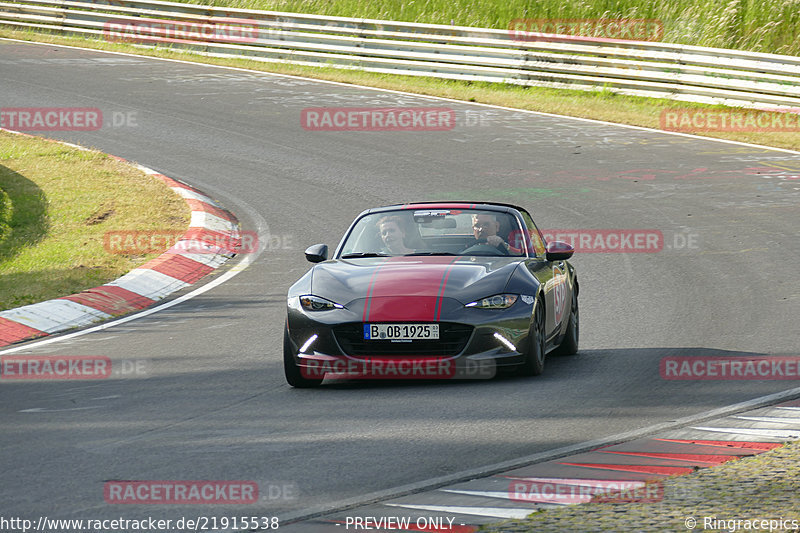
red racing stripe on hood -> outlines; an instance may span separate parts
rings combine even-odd
[[[371,299],[372,293],[374,289],[376,278],[381,268],[387,263],[393,260],[399,258],[390,258],[379,264],[373,271],[368,284],[362,320],[366,322],[370,314],[370,309]]]
[[[382,264],[376,270],[368,288],[363,317],[363,321],[419,321],[428,322],[437,321],[441,315],[441,305],[448,277],[454,262],[459,258],[447,257],[427,257],[423,259],[416,257],[396,257]]]

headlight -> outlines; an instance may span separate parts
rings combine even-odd
[[[504,309],[509,307],[517,301],[519,295],[509,294],[499,294],[471,302],[465,305],[465,307],[471,307],[487,309]]]
[[[312,295],[304,295],[299,298],[302,307],[308,311],[321,311],[345,308],[341,305],[320,297]]]

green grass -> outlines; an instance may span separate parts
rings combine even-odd
[[[110,281],[157,255],[131,256],[107,253],[103,245],[103,235],[110,230],[181,230],[188,226],[189,210],[186,204],[163,183],[126,164],[97,152],[82,151],[56,143],[0,132],[0,311],[81,291]]]
[[[201,3],[220,6],[402,21],[507,29],[511,20],[522,18],[541,19],[627,18],[656,19],[662,22],[664,29],[663,41],[668,42],[793,55],[800,53],[800,1],[796,0],[657,0],[645,3],[640,0],[582,0],[567,2],[560,0],[498,0],[478,2],[470,0],[212,0],[205,2],[186,0],[186,3]]]

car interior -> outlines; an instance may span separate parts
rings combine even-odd
[[[376,213],[362,218],[350,234],[341,254],[377,252],[384,253],[388,252],[381,238],[379,230],[379,221],[388,215],[399,218],[404,221],[405,245],[419,253],[439,253],[461,255],[466,250],[470,250],[467,255],[506,255],[499,252],[494,254],[491,246],[484,244],[477,246],[472,228],[472,214],[488,214],[495,215],[500,225],[498,233],[506,243],[519,247],[519,232],[514,217],[508,214],[490,211],[466,210],[431,210],[410,212],[404,211]]]

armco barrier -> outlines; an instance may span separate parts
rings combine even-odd
[[[163,45],[223,56],[244,56],[262,61],[346,68],[411,75],[588,90],[601,88],[625,94],[740,106],[792,110],[800,109],[800,57],[778,55],[644,41],[634,41],[542,34],[519,39],[510,30],[423,24],[216,7],[150,0],[99,0],[95,2],[48,0],[23,0],[19,2],[0,2],[0,24],[17,28],[80,35],[91,38],[127,41],[142,45]]]

